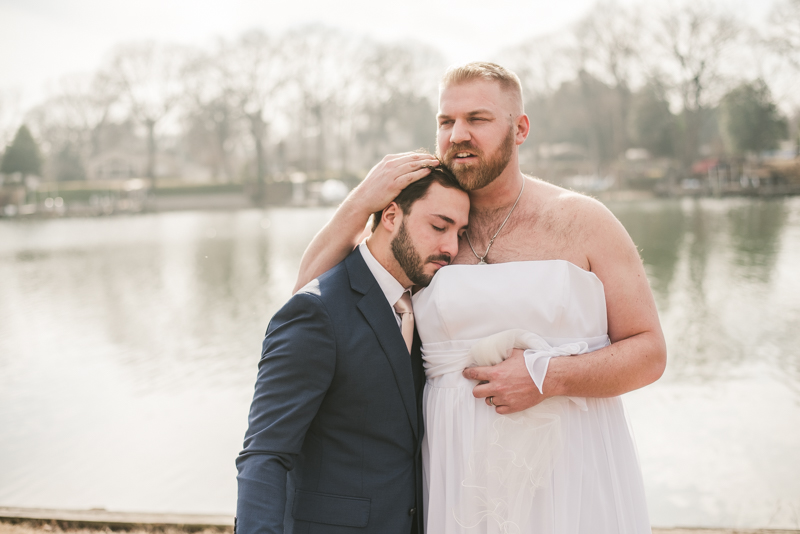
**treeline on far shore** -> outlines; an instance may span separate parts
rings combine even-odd
[[[229,186],[259,202],[301,203],[313,197],[335,201],[386,154],[423,147],[433,152],[437,83],[447,65],[439,51],[418,43],[389,44],[329,27],[307,26],[276,34],[253,30],[197,48],[152,41],[120,44],[93,73],[65,76],[46,100],[20,114],[20,120],[0,133],[4,147],[0,169],[0,207],[48,203],[69,202],[70,191],[89,190],[96,184],[134,202],[139,192],[192,186],[206,192]],[[533,38],[499,52],[491,59],[511,68],[520,76],[532,129],[520,152],[524,171],[587,192],[638,188],[662,194],[722,194],[799,192],[798,127],[800,112],[800,0],[776,0],[766,24],[753,24],[714,4],[703,1],[682,4],[625,6],[611,2],[597,3],[580,21],[551,35]],[[0,113],[9,100],[0,95]]]

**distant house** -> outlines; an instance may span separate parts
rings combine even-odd
[[[16,213],[16,209],[10,212],[8,211],[10,207],[16,207],[25,203],[27,194],[27,190],[24,182],[21,173],[16,173],[12,174],[0,174],[0,216]]]
[[[104,152],[90,159],[87,166],[87,176],[89,180],[114,180],[140,177],[144,175],[145,162],[144,157],[138,156],[127,151],[118,149],[112,149]]]

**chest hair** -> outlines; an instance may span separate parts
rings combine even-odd
[[[521,202],[495,239],[486,258],[487,263],[499,263],[517,261],[534,261],[560,259],[569,261],[585,269],[589,268],[588,262],[580,244],[580,230],[577,220],[555,206],[545,206],[535,202]],[[469,236],[476,253],[483,256],[489,242],[507,214],[509,208],[504,208],[470,214]],[[465,236],[459,240],[459,252],[453,262],[457,264],[476,264],[478,260],[473,253]]]

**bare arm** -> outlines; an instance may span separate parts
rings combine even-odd
[[[603,397],[619,395],[653,383],[663,374],[666,364],[666,346],[655,303],[638,251],[621,223],[602,206],[597,206],[596,218],[605,218],[590,234],[589,258],[591,269],[604,284],[611,345],[572,362],[553,360],[547,381],[556,395]]]
[[[513,355],[504,362],[493,367],[478,367],[465,370],[464,377],[488,382],[475,387],[473,393],[478,398],[492,396],[498,413],[504,414],[516,412],[532,406],[551,396],[609,397],[623,394],[654,382],[662,375],[666,364],[666,347],[654,301],[638,252],[621,224],[603,206],[593,206],[587,214],[594,222],[585,233],[587,254],[591,269],[604,284],[611,345],[589,354],[551,359],[543,386],[544,395],[539,392],[526,369],[522,350],[515,350]]]
[[[413,152],[387,155],[372,169],[364,180],[348,196],[328,223],[321,229],[308,246],[303,255],[294,292],[344,259],[369,232],[366,226],[371,214],[384,208],[409,184],[429,174],[428,166],[438,166],[439,162],[433,155]]]

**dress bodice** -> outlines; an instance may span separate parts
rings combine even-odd
[[[536,333],[554,347],[579,340],[588,341],[592,351],[607,344],[607,317],[603,284],[594,274],[564,260],[513,262],[484,265],[454,265],[443,268],[434,276],[431,284],[413,297],[415,320],[423,345],[423,355],[426,359],[426,370],[438,365],[437,355],[447,356],[448,367],[440,370],[445,373],[456,369],[464,363],[453,361],[453,352],[464,354],[475,341],[506,330],[521,329]]]
[[[511,262],[485,265],[452,265],[441,269],[434,277],[430,286],[417,293],[412,301],[418,330],[423,343],[481,338],[509,329],[518,328],[533,331],[545,338],[568,339],[601,336],[607,333],[606,305],[603,285],[596,275],[564,260]]]

